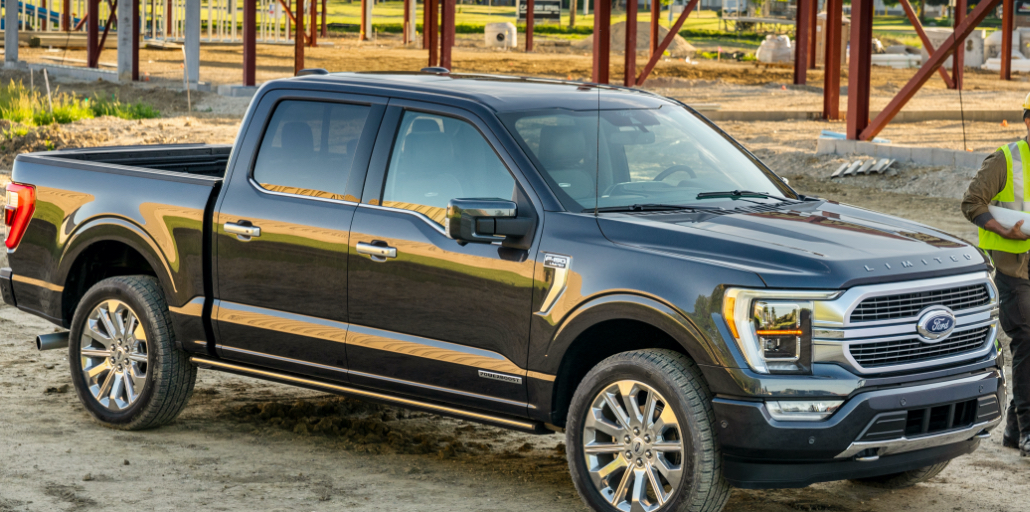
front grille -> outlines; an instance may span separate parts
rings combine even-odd
[[[926,343],[917,338],[849,345],[848,349],[855,361],[864,368],[873,368],[912,363],[942,358],[976,350],[982,347],[990,331],[990,325],[978,328],[954,333],[948,338],[940,342],[931,344]]]
[[[908,410],[905,428],[905,437],[909,438],[942,432],[953,429],[966,428],[973,425],[977,415],[978,401],[974,399],[962,402],[922,409]]]
[[[953,310],[960,310],[987,305],[990,301],[990,296],[986,284],[980,284],[928,291],[867,298],[860,303],[851,314],[850,318],[851,322],[865,322],[913,317],[928,306],[945,306]]]

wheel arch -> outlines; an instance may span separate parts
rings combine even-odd
[[[592,299],[567,315],[550,344],[547,351],[552,367],[548,369],[555,375],[552,391],[550,416],[554,425],[563,426],[570,402],[576,388],[588,371],[601,361],[617,353],[645,349],[667,349],[682,353],[698,364],[717,364],[716,352],[711,349],[711,344],[689,318],[668,304],[653,298],[630,294],[615,294]]]

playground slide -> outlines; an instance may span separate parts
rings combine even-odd
[[[20,13],[26,13],[34,20],[38,11],[40,18],[48,18],[49,21],[54,24],[59,24],[61,14],[60,12],[40,7],[30,4],[27,5],[23,2],[19,1],[18,4]],[[72,25],[74,26],[78,24],[80,20],[79,18],[72,18]],[[4,28],[4,20],[0,18],[0,31]],[[6,1],[0,0],[0,6],[6,5]]]

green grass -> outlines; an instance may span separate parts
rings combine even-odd
[[[22,136],[28,133],[28,127],[70,123],[75,121],[108,115],[130,120],[157,118],[161,113],[150,105],[143,103],[123,103],[114,98],[110,99],[81,99],[72,94],[55,92],[49,101],[44,93],[26,88],[22,81],[12,81],[0,88],[0,118],[23,126],[16,126],[4,134],[8,139],[12,136]]]
[[[99,99],[95,98],[91,101],[87,101],[89,107],[95,117],[110,116],[128,120],[149,119],[160,117],[160,112],[149,104],[141,103],[123,103],[112,97],[112,99]]]

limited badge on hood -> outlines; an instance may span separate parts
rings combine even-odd
[[[927,311],[920,317],[916,324],[917,332],[928,342],[937,342],[948,336],[954,330],[956,323],[956,319],[954,315],[950,310],[937,308]]]

